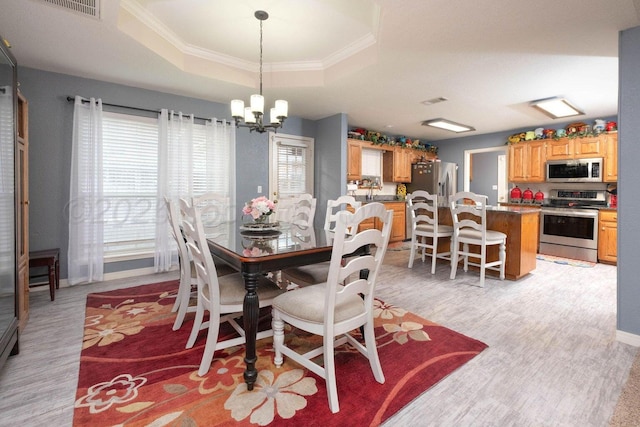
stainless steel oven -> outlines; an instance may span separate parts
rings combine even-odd
[[[543,204],[540,217],[540,242],[539,253],[589,261],[597,263],[598,234],[598,208],[606,206],[605,192],[601,190],[550,190],[549,199]]]
[[[539,253],[588,261],[597,262],[598,210],[594,209],[548,208],[542,208],[540,219],[540,244]]]

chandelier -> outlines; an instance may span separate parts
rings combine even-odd
[[[236,127],[245,127],[249,128],[250,132],[256,131],[262,133],[270,129],[275,130],[283,125],[288,113],[288,102],[285,100],[275,100],[275,107],[270,109],[269,120],[270,124],[263,124],[264,114],[264,98],[262,94],[263,82],[262,83],[263,65],[263,33],[262,29],[263,23],[269,16],[267,12],[259,10],[253,14],[260,22],[260,47],[259,94],[251,95],[249,108],[244,106],[244,101],[237,99],[231,100],[231,114],[235,121]]]

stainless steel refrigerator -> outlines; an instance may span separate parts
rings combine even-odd
[[[436,161],[429,161],[412,164],[411,179],[411,183],[406,184],[407,194],[417,190],[424,190],[432,194],[439,194],[438,205],[444,207],[448,206],[449,197],[457,192],[457,173],[458,165],[455,163]],[[406,216],[406,238],[411,239],[411,223],[409,215]]]
[[[417,190],[424,190],[432,194],[439,194],[439,206],[448,206],[448,201],[449,197],[457,192],[457,164],[453,163],[437,161],[430,161],[420,163],[412,164],[411,183],[406,184],[407,194]]]

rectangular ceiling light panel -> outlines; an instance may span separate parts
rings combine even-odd
[[[564,98],[555,97],[531,102],[531,106],[539,110],[553,119],[575,116],[585,114],[579,110]]]
[[[422,126],[429,126],[438,128],[458,133],[466,132],[476,130],[473,127],[461,124],[445,119],[439,118],[440,119],[427,120],[422,122]]]

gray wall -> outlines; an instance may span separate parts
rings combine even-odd
[[[100,97],[103,102],[156,110],[166,108],[193,114],[199,117],[230,118],[229,105],[223,104],[66,75],[19,67],[18,74],[21,90],[29,102],[29,138],[30,148],[29,159],[30,215],[30,250],[35,250],[59,247],[61,251],[61,278],[67,278],[68,222],[67,204],[69,197],[69,187],[73,110],[73,103],[67,102],[67,96]],[[245,129],[237,129],[236,167],[236,193],[238,205],[255,196],[257,184],[268,189],[268,134],[254,134]],[[316,122],[290,116],[280,132],[288,134],[315,137]],[[153,259],[116,263],[110,263],[105,266],[105,272],[153,266]],[[342,165],[332,163],[326,166],[335,169],[326,173],[337,175]]]
[[[485,152],[473,154],[472,158],[473,172],[470,184],[470,191],[479,194],[488,195],[487,204],[495,206],[498,202],[498,189],[493,190],[493,185],[498,185],[498,156],[504,154],[501,152]]]
[[[335,199],[341,195],[346,194],[346,151],[347,119],[346,114],[337,114],[317,121],[317,131],[315,143],[315,194],[317,201],[317,212],[325,212],[326,204],[329,199]],[[314,222],[316,227],[324,226],[325,215],[316,215]]]
[[[640,160],[640,145],[638,139],[640,132],[640,68],[640,26],[620,33],[619,44],[619,118],[618,151],[619,155],[618,192],[618,295],[617,329],[640,336],[640,265],[637,260],[640,237],[640,170],[637,160]]]

